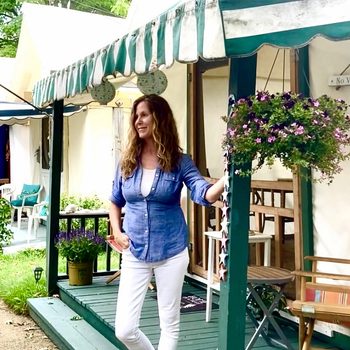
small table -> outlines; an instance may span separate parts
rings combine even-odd
[[[208,248],[208,263],[207,286],[207,291],[206,314],[206,322],[209,322],[211,318],[212,304],[212,293],[213,289],[220,291],[220,283],[214,283],[213,280],[214,273],[213,269],[215,256],[214,255],[214,242],[221,239],[222,235],[221,231],[207,231],[203,233],[208,237],[209,241]],[[271,242],[272,236],[267,234],[258,233],[250,234],[249,235],[248,243],[264,243],[264,266],[270,266],[271,254]]]
[[[247,307],[247,314],[255,326],[256,330],[245,349],[246,350],[250,350],[260,335],[264,338],[267,343],[271,345],[278,345],[289,350],[293,350],[293,347],[274,318],[272,313],[282,297],[285,286],[294,279],[294,277],[289,270],[275,267],[257,266],[248,266],[247,281],[248,292],[246,300],[246,305],[251,300],[255,300],[262,310],[264,315],[262,320],[259,323],[252,314],[250,310]],[[255,288],[257,286],[276,286],[276,288],[270,289],[274,296],[272,302],[269,308],[266,307],[261,297],[257,292]],[[269,323],[270,323],[280,338],[280,340],[272,338],[271,336],[267,335],[264,326]]]

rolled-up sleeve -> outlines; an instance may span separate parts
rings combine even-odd
[[[206,200],[205,197],[208,188],[212,186],[212,184],[208,183],[203,177],[200,173],[198,169],[195,165],[192,159],[187,155],[183,155],[182,164],[181,163],[184,178],[184,182],[186,186],[190,191],[191,200],[200,205],[206,206],[210,206],[212,204]]]
[[[122,179],[120,167],[118,165],[112,187],[112,193],[110,197],[111,202],[113,203],[119,207],[124,207],[126,203],[126,201],[123,195],[122,188]]]

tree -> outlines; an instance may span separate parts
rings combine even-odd
[[[5,57],[14,57],[18,43],[21,21],[22,17],[20,11],[21,5],[15,0],[2,0],[0,3],[0,56]]]
[[[24,0],[0,0],[0,57],[15,57],[18,44],[22,18],[21,9]],[[47,5],[63,7],[86,12],[95,13],[103,15],[126,17],[131,0],[26,0],[26,2]]]

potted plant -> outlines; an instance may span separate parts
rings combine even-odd
[[[350,154],[348,146],[350,142],[350,121],[347,111],[348,106],[343,100],[331,98],[325,95],[315,99],[289,92],[272,94],[266,91],[258,91],[255,95],[235,101],[231,99],[231,110],[228,116],[222,117],[227,124],[227,130],[223,142],[223,147],[227,152],[229,158],[233,158],[234,163],[237,167],[236,174],[241,175],[249,175],[258,169],[264,164],[272,165],[275,158],[279,158],[282,164],[293,171],[298,167],[312,168],[320,173],[318,180],[331,182],[336,174],[342,170],[341,162],[350,158]],[[253,159],[257,160],[256,166],[248,171],[239,170],[240,166]]]
[[[69,285],[82,285],[91,284],[92,282],[93,262],[102,251],[105,244],[104,238],[91,231],[83,229],[78,229],[70,232],[62,231],[58,233],[55,244],[61,256],[67,259],[68,267]]]

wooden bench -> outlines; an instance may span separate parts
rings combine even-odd
[[[334,258],[312,256],[308,256],[304,259],[312,263],[311,271],[294,271],[293,274],[300,279],[300,300],[296,300],[292,303],[291,312],[299,317],[299,350],[307,350],[312,349],[310,345],[314,328],[315,321],[317,320],[339,324],[350,322],[350,274],[342,274],[325,272],[321,270],[319,263],[330,263],[336,267],[342,264],[350,264],[350,260]]]

